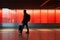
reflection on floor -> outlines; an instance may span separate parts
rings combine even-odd
[[[26,34],[26,30],[25,28],[22,35],[20,35],[17,29],[0,29],[0,40],[60,40],[60,29],[30,29],[30,33],[28,34]]]

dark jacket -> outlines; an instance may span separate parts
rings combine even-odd
[[[30,20],[30,15],[26,13],[26,15],[25,13],[23,19],[22,23],[28,23]]]

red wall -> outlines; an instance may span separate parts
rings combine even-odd
[[[60,10],[58,10],[56,9],[56,10],[48,9],[48,10],[47,9],[41,9],[41,10],[40,9],[34,9],[34,10],[32,9],[32,10],[27,9],[27,13],[30,14],[31,18],[29,23],[60,23]],[[14,12],[12,12],[13,10],[9,12],[10,14],[8,14],[8,15],[10,15],[9,20],[10,23],[21,23],[23,19],[23,10],[18,10],[18,9],[15,9]],[[2,13],[2,11],[0,10],[0,13],[1,15],[0,15],[0,24],[2,22],[2,19],[5,19],[2,17],[2,14],[4,14],[4,13]],[[6,18],[7,22],[9,21]],[[3,12],[5,12],[3,11]],[[3,20],[3,21],[5,21]],[[7,14],[6,14],[7,15]],[[4,22],[3,23],[4,23]]]

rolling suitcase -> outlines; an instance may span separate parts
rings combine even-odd
[[[21,32],[22,34],[22,29],[23,29],[22,25],[19,25],[19,30],[18,28],[20,34]]]

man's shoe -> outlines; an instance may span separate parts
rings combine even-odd
[[[26,32],[26,34],[29,34],[29,32]]]

